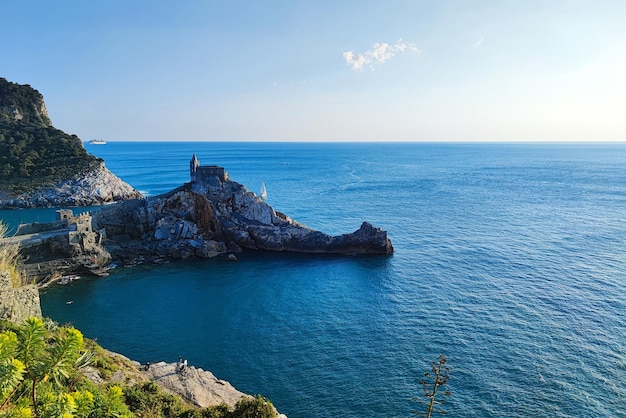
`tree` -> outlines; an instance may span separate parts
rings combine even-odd
[[[19,325],[6,321],[0,321],[0,418],[129,418],[133,417],[174,418],[274,418],[278,415],[271,402],[260,395],[255,398],[247,397],[240,400],[232,411],[226,404],[200,409],[189,406],[178,397],[161,391],[155,382],[145,382],[123,388],[119,385],[110,383],[96,383],[86,378],[81,371],[82,367],[92,364],[102,373],[104,367],[97,351],[99,347],[89,339],[86,346],[81,332],[69,326],[59,326],[51,321],[43,321],[37,318],[29,318]]]
[[[450,368],[445,366],[447,359],[444,355],[440,355],[437,361],[433,361],[431,369],[431,372],[424,372],[424,378],[418,382],[423,388],[425,400],[416,397],[412,399],[415,401],[427,405],[427,412],[412,412],[416,415],[423,415],[427,418],[430,418],[433,413],[447,414],[447,411],[440,409],[435,409],[435,405],[441,405],[445,402],[441,400],[437,402],[436,398],[437,392],[442,386],[446,385],[449,379],[449,374]],[[450,396],[451,392],[447,389],[443,394],[446,396]]]
[[[76,360],[80,357],[83,346],[83,336],[79,331],[73,328],[62,328],[57,335],[49,335],[42,320],[38,318],[27,318],[21,326],[17,327],[16,332],[8,331],[2,334],[0,356],[0,363],[9,369],[9,373],[0,375],[0,385],[3,389],[0,410],[20,400],[23,396],[28,396],[35,414],[38,415],[38,405],[37,392],[40,385],[50,381],[55,387],[59,387],[63,378],[67,379]],[[48,344],[48,337],[52,342]]]
[[[68,417],[112,417],[131,416],[124,402],[122,388],[116,385],[109,386],[103,394],[96,386],[93,391],[86,388],[74,390],[74,385],[80,376],[80,369],[88,364],[91,358],[89,350],[85,350],[83,334],[73,327],[48,327],[40,318],[28,318],[20,325],[4,323],[6,330],[0,334],[0,417],[38,417],[45,418]]]

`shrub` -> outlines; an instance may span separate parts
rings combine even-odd
[[[97,386],[84,384],[74,385],[81,380],[80,367],[87,366],[90,355],[85,349],[82,333],[71,327],[56,327],[48,328],[43,320],[36,318],[28,318],[20,325],[3,322],[0,337],[0,416],[27,416],[50,417],[73,416],[80,417],[131,416],[125,404],[121,387],[114,385],[102,389]]]
[[[267,399],[258,394],[256,398],[243,398],[237,402],[235,409],[229,417],[234,418],[274,418],[277,416],[276,411],[272,403]]]
[[[173,395],[162,392],[155,382],[149,382],[141,383],[125,388],[124,392],[127,405],[132,412],[139,416],[148,416],[158,418],[177,418],[181,416],[193,417],[195,415],[190,415],[190,408],[184,405],[179,398]]]

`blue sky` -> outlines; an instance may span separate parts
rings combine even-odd
[[[626,0],[598,0],[382,1],[247,1],[73,0],[19,0],[2,4],[0,77],[36,88],[43,94],[54,126],[85,139],[102,138],[107,140],[296,141],[625,141],[626,133]]]

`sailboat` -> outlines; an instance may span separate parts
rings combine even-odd
[[[260,193],[260,197],[264,200],[267,198],[267,194],[266,187],[264,182],[262,182]]]

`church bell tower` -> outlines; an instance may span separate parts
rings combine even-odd
[[[197,168],[200,164],[200,163],[195,153],[194,153],[190,162],[190,181],[193,183],[197,181]]]

